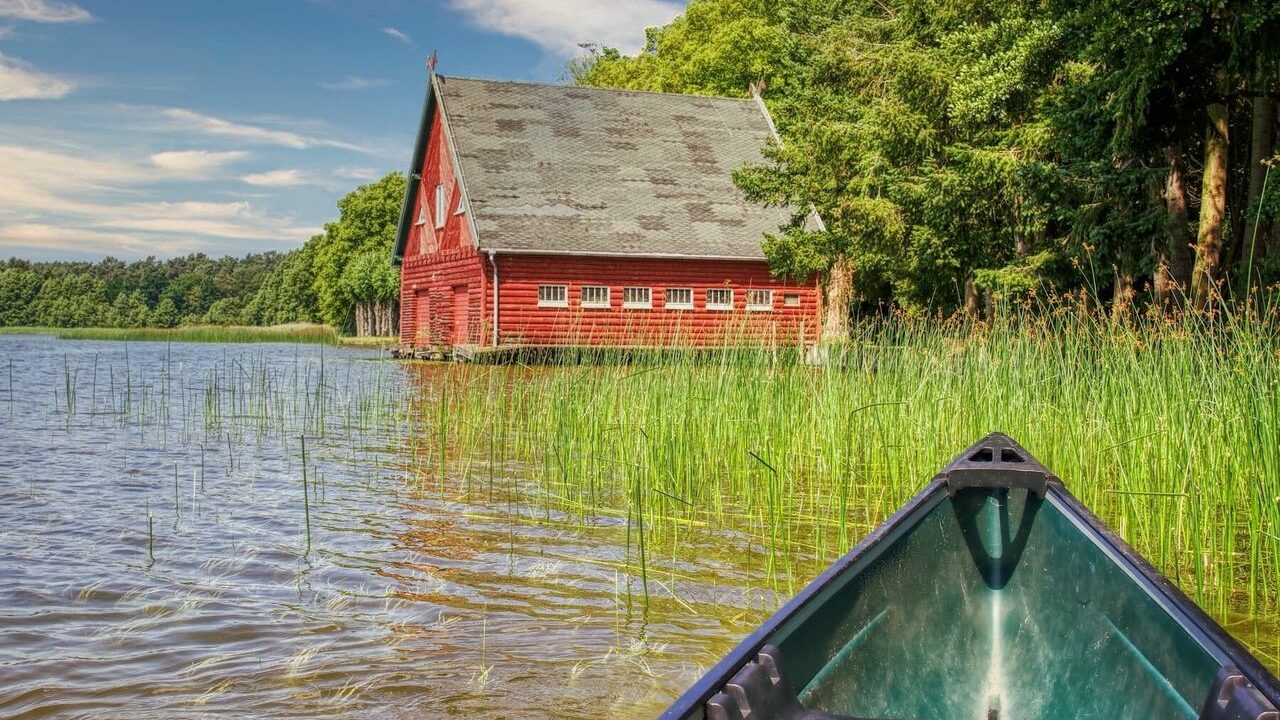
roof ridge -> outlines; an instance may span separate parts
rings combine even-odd
[[[750,95],[743,97],[697,93],[685,93],[623,88],[591,86],[538,82],[522,80],[495,79],[458,75],[446,75],[437,73],[437,77],[446,82],[451,79],[494,84],[504,84],[561,89],[576,89],[593,91],[688,98],[696,98],[745,102],[755,101]]]

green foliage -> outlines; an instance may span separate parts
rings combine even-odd
[[[34,303],[33,310],[35,324],[53,327],[87,327],[111,324],[110,307],[106,301],[105,286],[101,279],[87,273],[74,273],[46,280],[42,285]]]
[[[382,264],[389,264],[394,238],[407,185],[404,174],[392,173],[374,183],[359,187],[337,202],[340,214],[338,221],[326,224],[324,234],[310,241],[315,245],[313,260],[314,286],[320,319],[339,329],[349,329],[352,325],[352,311],[354,300],[344,287],[342,275],[353,258],[369,253],[380,254]]]
[[[693,0],[679,17],[666,26],[646,30],[646,48],[635,57],[622,57],[615,49],[584,45],[584,54],[570,65],[570,75],[578,84],[605,87],[618,87],[641,90],[736,96],[746,95],[749,83],[774,75],[783,56],[784,37],[776,3],[766,0]]]
[[[1182,147],[1193,223],[1206,104],[1222,98],[1214,74],[1225,67],[1229,98],[1240,111],[1251,92],[1280,90],[1280,4],[1258,0],[1100,0],[949,2],[945,0],[695,0],[680,18],[648,32],[645,50],[633,58],[592,47],[570,70],[580,84],[681,92],[742,95],[748,81],[766,80],[766,100],[785,143],[765,148],[766,161],[740,169],[734,178],[751,201],[794,211],[791,220],[763,242],[776,273],[799,275],[828,272],[842,258],[852,267],[852,283],[862,301],[895,304],[909,309],[954,308],[962,302],[962,285],[970,279],[997,294],[1018,295],[1043,285],[1105,293],[1117,272],[1154,272],[1157,250],[1167,245],[1171,222],[1159,189],[1170,171],[1167,149]],[[1234,171],[1231,203],[1241,203],[1247,172]],[[1235,133],[1248,132],[1247,112],[1236,112]],[[808,216],[812,207],[826,223],[824,232]],[[1270,216],[1270,196],[1260,203]]]
[[[171,328],[177,326],[181,318],[177,306],[172,297],[163,297],[157,305],[152,314],[151,321],[152,326],[163,328]]]
[[[377,300],[395,300],[399,293],[399,276],[397,270],[388,263],[388,252],[376,249],[363,252],[355,256],[345,267],[339,281],[339,285],[344,301],[350,305]]]
[[[0,269],[0,325],[9,326],[34,325],[35,321],[32,304],[40,292],[42,280],[35,272],[18,267]]]
[[[116,327],[125,328],[139,328],[147,326],[151,320],[151,314],[142,291],[136,289],[130,292],[120,292],[112,304]]]

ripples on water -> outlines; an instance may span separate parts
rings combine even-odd
[[[684,539],[679,574],[650,573],[654,598],[647,608],[628,593],[627,528],[615,515],[586,521],[531,509],[518,465],[502,468],[501,491],[465,492],[418,458],[402,410],[387,401],[421,389],[403,366],[381,360],[374,352],[305,346],[80,342],[0,335],[0,717],[449,717],[645,717],[657,712],[777,605],[772,593],[751,587],[763,561],[748,551],[732,564],[716,558],[725,536],[691,530]],[[312,550],[306,554],[302,437],[306,436]]]

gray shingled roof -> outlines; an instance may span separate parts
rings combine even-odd
[[[497,250],[761,258],[762,233],[777,230],[786,212],[746,202],[730,174],[744,163],[762,160],[760,151],[771,135],[767,120],[754,100],[678,95],[439,77],[440,99],[457,155],[481,248]]]

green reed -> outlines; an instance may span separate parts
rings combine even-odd
[[[1065,479],[1068,487],[1201,604],[1223,618],[1235,612],[1280,621],[1280,347],[1275,320],[1134,319],[1121,323],[1067,311],[1036,315],[1012,313],[996,324],[895,319],[864,323],[823,369],[795,362],[800,352],[772,347],[719,353],[661,353],[647,359],[602,352],[584,367],[416,366],[422,388],[408,400],[416,409],[418,451],[443,489],[446,474],[469,488],[477,462],[488,462],[489,493],[513,462],[520,464],[509,484],[540,517],[563,514],[590,522],[606,517],[624,517],[631,534],[628,560],[646,591],[658,563],[677,573],[682,533],[732,531],[764,557],[759,575],[781,592],[792,592],[826,562],[847,549],[921,488],[952,455],[991,429],[1007,431]]]

